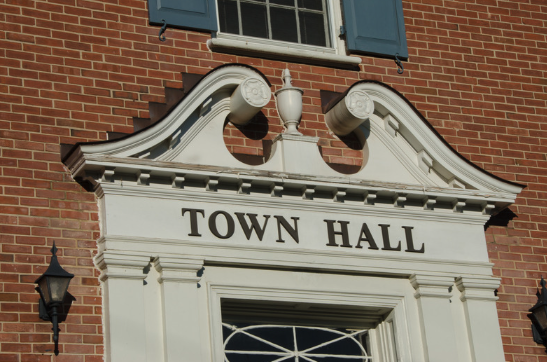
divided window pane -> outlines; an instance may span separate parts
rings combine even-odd
[[[324,46],[326,43],[326,37],[324,19],[322,15],[320,14],[308,12],[299,12],[299,19],[301,26],[300,28],[301,34],[302,43],[313,45]]]
[[[270,10],[271,19],[272,35],[272,39],[277,40],[292,42],[298,43],[298,35],[297,24],[296,20],[295,11],[291,9],[271,7]]]
[[[327,0],[218,0],[220,31],[226,33],[304,44],[326,47],[330,47],[330,29],[327,10]]]
[[[322,11],[323,9],[323,2],[320,0],[298,0],[298,7],[300,8],[304,8],[309,9]]]
[[[364,362],[397,361],[393,336],[392,310],[386,307],[356,306],[271,301],[236,299],[221,299],[223,345],[225,362]],[[382,358],[379,351],[387,357]]]
[[[220,30],[227,33],[238,34],[239,32],[239,22],[234,20],[239,18],[238,11],[238,5],[236,1],[224,0],[218,0],[219,20],[220,26]]]
[[[262,38],[268,38],[268,32],[267,11],[266,6],[258,4],[249,3],[241,2],[240,7],[241,7],[242,29],[242,35],[250,36],[254,36]]]
[[[274,4],[290,6],[294,6],[294,0],[269,0],[270,4]]]
[[[306,361],[339,362],[343,361],[364,362],[373,362],[368,346],[368,329],[352,329],[289,325],[256,324],[238,323],[223,323],[223,327],[225,360],[231,362],[251,362],[295,361],[298,355],[298,361]]]

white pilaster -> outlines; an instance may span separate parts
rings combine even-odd
[[[104,298],[103,302],[105,319],[105,361],[110,362],[146,362],[146,335],[143,281],[146,277],[144,269],[150,262],[150,257],[122,254],[107,251],[100,254],[95,258],[95,263],[101,271],[100,280],[104,282]]]
[[[473,278],[465,277],[456,279],[456,286],[462,293],[461,299],[464,305],[466,321],[472,358],[472,362],[501,362],[505,361],[496,306],[495,302],[498,298],[494,295],[494,290],[499,287],[500,278]]]
[[[162,285],[162,300],[165,362],[187,361],[196,362],[206,361],[202,356],[202,345],[200,329],[203,328],[203,322],[200,322],[199,290],[199,281],[198,272],[203,266],[203,260],[197,259],[169,257],[160,257],[154,261],[154,266],[160,274],[158,280]]]
[[[427,275],[413,275],[410,280],[412,285],[416,290],[415,297],[417,299],[421,318],[420,318],[425,359],[429,362],[455,362],[460,361],[456,342],[455,328],[452,317],[451,305],[450,301],[451,295],[449,289],[454,283],[454,279],[450,277],[435,276]]]

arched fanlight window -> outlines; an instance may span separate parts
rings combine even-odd
[[[371,362],[372,358],[367,350],[368,329],[347,329],[283,325],[274,325],[264,324],[256,325],[223,323],[225,362],[294,362],[298,361],[319,362],[351,361],[356,362]]]

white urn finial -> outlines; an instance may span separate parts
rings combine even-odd
[[[292,87],[292,77],[290,73],[289,69],[286,68],[283,72],[284,86],[287,87]]]
[[[286,129],[286,134],[295,135],[303,135],[297,130],[302,114],[302,98],[303,90],[292,86],[291,77],[289,69],[284,69],[283,74],[284,86],[275,92],[277,102],[276,103],[278,112],[283,122]]]

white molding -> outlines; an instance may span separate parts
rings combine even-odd
[[[392,137],[396,137],[399,129],[399,121],[396,120],[392,115],[388,113],[383,119],[384,121],[384,125],[385,129]]]
[[[499,331],[500,329],[496,307],[496,302],[498,298],[494,295],[494,290],[500,285],[500,278],[471,276],[457,278],[456,285],[461,292],[460,298],[464,307],[465,321],[472,362],[490,361],[495,362],[504,361],[503,344]]]
[[[208,74],[164,120],[129,137],[105,143],[79,145],[66,162],[74,178],[91,182],[98,198],[101,234],[95,261],[103,280],[107,357],[118,361],[128,345],[136,361],[178,361],[183,353],[194,362],[209,361],[210,353],[218,349],[221,295],[238,298],[366,306],[378,306],[393,309],[401,362],[468,360],[468,355],[482,362],[490,349],[502,354],[493,291],[500,281],[492,277],[493,263],[489,263],[483,227],[490,214],[514,202],[520,186],[500,180],[473,167],[451,150],[403,99],[386,87],[371,83],[359,83],[354,89],[367,92],[377,109],[359,129],[370,147],[363,151],[367,163],[356,175],[342,175],[329,168],[320,157],[316,138],[283,134],[276,137],[271,159],[256,168],[236,161],[222,142],[222,129],[227,115],[234,110],[229,99],[243,81],[265,82],[257,71],[243,66],[224,66]],[[279,218],[298,220],[299,234],[284,242],[280,224],[266,226],[266,220]],[[263,217],[263,231],[249,232],[244,221],[228,220],[241,212]],[[221,210],[231,231],[218,234],[215,216]],[[192,209],[200,213],[197,221],[190,216],[181,214],[181,209]],[[256,107],[249,107],[237,119],[243,123]],[[131,331],[124,333],[126,322],[136,316]],[[147,355],[147,341],[152,349]]]
[[[500,286],[501,278],[497,278],[491,277],[487,278],[465,277],[460,277],[456,279],[456,287],[462,292],[460,299],[464,302],[467,300],[492,301],[496,302],[499,298],[493,292]]]
[[[160,275],[158,279],[159,284],[165,281],[187,283],[196,283],[200,281],[201,277],[196,275],[203,266],[203,259],[184,257],[177,257],[161,256],[163,257],[158,257],[154,260],[153,265]]]
[[[457,177],[474,186],[479,189],[497,192],[505,192],[517,195],[522,189],[522,187],[503,181],[493,177],[485,172],[481,172],[476,169],[460,158],[454,151],[449,149],[429,128],[408,104],[401,98],[385,87],[375,83],[361,83],[352,88],[363,90],[373,98],[374,102],[382,105],[384,109],[387,109],[396,120],[400,122],[398,133],[406,139],[417,150],[425,149],[432,159],[440,163],[444,167]],[[378,109],[378,105],[374,108]]]
[[[340,3],[336,1],[327,0],[327,10],[330,26],[329,33],[332,47],[322,47],[253,37],[227,33],[217,32],[215,36],[207,41],[208,48],[212,51],[231,53],[238,53],[263,57],[277,58],[282,60],[303,61],[324,66],[355,67],[359,65],[362,61],[360,57],[346,55],[346,46],[345,41],[340,35],[340,26],[343,25]]]
[[[261,206],[266,206],[273,210],[283,210],[291,207],[301,210],[331,213],[333,206],[337,208],[337,213],[342,214],[346,213],[351,214],[359,212],[362,216],[382,216],[387,218],[402,217],[408,220],[421,221],[428,220],[456,224],[469,224],[482,225],[488,220],[488,216],[478,212],[453,213],[452,211],[435,213],[434,211],[419,208],[397,207],[395,202],[387,207],[381,207],[377,205],[364,205],[358,204],[352,205],[346,202],[332,205],[333,200],[323,201],[313,197],[315,190],[310,187],[301,187],[302,197],[298,199],[281,198],[273,204],[271,200],[240,194],[223,194],[221,200],[214,200],[220,196],[213,194],[205,194],[186,191],[180,194],[171,193],[167,190],[155,193],[146,193],[127,185],[119,194],[129,196],[151,196],[155,194],[156,198],[174,200],[187,200],[193,197],[195,201],[213,202],[219,205],[240,205],[245,208]],[[310,204],[302,203],[302,199]],[[212,188],[207,190],[214,191]]]
[[[370,116],[370,121],[367,125],[361,124],[358,128],[369,128],[370,133],[374,134],[391,152],[400,162],[398,166],[407,170],[409,174],[413,177],[417,184],[419,184],[423,187],[442,187],[442,185],[435,184],[412,158],[413,155],[406,152],[400,145],[401,139],[403,137],[395,138],[390,136],[389,132],[386,132],[381,118],[374,114]],[[371,172],[365,164],[364,166],[354,177],[359,178],[363,178]]]
[[[330,189],[333,193],[342,189],[348,193],[359,194],[368,199],[373,198],[377,192],[390,193],[394,195],[405,194],[408,199],[415,199],[432,200],[437,198],[450,199],[454,202],[463,200],[468,203],[478,205],[484,205],[486,199],[488,205],[493,205],[500,208],[514,202],[514,195],[505,193],[463,189],[441,188],[434,186],[423,186],[360,181],[355,179],[336,177],[318,177],[281,172],[251,171],[243,169],[226,168],[222,169],[215,168],[216,171],[209,171],[205,168],[194,165],[173,164],[149,160],[139,160],[134,164],[134,159],[119,158],[88,155],[86,165],[91,171],[105,167],[119,169],[122,175],[130,173],[138,174],[142,168],[155,175],[172,178],[176,175],[190,174],[198,178],[216,180],[220,179],[236,183],[242,178],[247,182],[273,186],[281,187],[286,184],[309,188],[317,187]],[[120,193],[148,195],[146,194],[154,194],[158,197],[179,197],[185,193],[181,188],[169,188],[158,185],[158,187],[143,188],[135,183],[133,188],[130,181],[125,181],[122,188],[118,181],[103,183],[99,177],[94,182],[101,182],[97,192],[103,193],[107,189],[113,191],[118,187]],[[281,196],[278,192],[276,194],[270,196]]]
[[[308,197],[312,196],[317,185],[294,182],[291,188],[301,190],[304,197],[300,199],[285,197],[277,197],[273,201],[271,193],[255,193],[243,194],[235,190],[230,193],[223,193],[221,198],[217,195],[212,193],[193,190],[165,188],[152,189],[126,184],[122,186],[116,185],[101,185],[102,192],[106,194],[142,197],[152,197],[160,199],[179,200],[193,199],[194,201],[211,202],[218,204],[240,205],[247,208],[255,206],[267,206],[273,209],[284,209],[291,208],[303,210],[317,211],[331,213],[333,206],[332,202],[336,202],[337,213],[358,213],[364,216],[371,215],[390,217],[402,217],[413,220],[438,220],[439,222],[456,223],[483,224],[487,221],[489,216],[484,214],[481,210],[464,212],[455,214],[452,210],[425,209],[421,207],[399,207],[404,197],[408,198],[411,193],[400,194],[393,192],[394,202],[390,205],[368,204],[364,202],[350,202],[331,199],[327,200]],[[343,192],[348,196],[348,191],[353,189],[346,187],[333,188],[330,193],[334,195]],[[210,179],[203,190],[211,191],[215,189],[211,183],[218,185],[217,180]],[[436,196],[450,197],[456,200],[457,196],[440,194]],[[374,194],[369,194],[365,199],[375,196]],[[272,184],[279,188],[283,186]]]
[[[433,166],[433,160],[429,154],[424,150],[421,150],[418,154],[417,156],[418,160],[418,164],[424,173],[428,174]]]
[[[100,280],[103,297],[105,346],[105,361],[110,362],[117,362],[129,357],[131,361],[142,362],[148,362],[146,353],[147,339],[144,316],[145,312],[145,305],[143,297],[143,285],[147,275],[144,269],[150,262],[150,257],[126,252],[102,251],[94,259],[95,264],[101,271]]]
[[[182,121],[187,119],[197,110],[203,106],[207,106],[208,99],[215,96],[224,99],[232,93],[242,81],[250,77],[262,80],[260,76],[256,71],[244,66],[233,65],[217,69],[202,79],[174,110],[161,122],[157,122],[152,126],[137,133],[131,137],[121,139],[111,142],[87,145],[84,144],[80,146],[82,154],[115,154],[121,157],[127,157],[142,152],[165,139],[170,135],[175,134]],[[66,161],[69,168],[73,169],[78,165],[74,162],[79,160],[76,154],[70,159]]]
[[[102,252],[96,255],[94,259],[94,263],[101,272],[99,279],[103,282],[110,278],[133,279],[139,279],[144,280],[147,276],[143,270],[150,262],[150,258],[142,255],[137,255],[126,253],[120,253],[108,251],[109,252]]]
[[[215,70],[203,79],[195,88],[164,120],[130,137],[106,143],[82,145],[71,155],[67,162],[73,175],[99,183],[116,183],[116,174],[133,173],[143,185],[151,185],[157,175],[172,178],[179,174],[208,175],[223,173],[228,178],[237,178],[242,174],[249,175],[245,182],[269,182],[272,186],[280,180],[292,179],[307,189],[316,189],[321,185],[328,185],[331,193],[343,192],[361,194],[393,192],[392,198],[407,197],[407,201],[437,199],[437,204],[429,203],[430,208],[444,201],[459,206],[493,204],[498,211],[513,202],[521,187],[500,180],[471,166],[443,143],[404,100],[387,88],[374,83],[360,83],[353,87],[355,91],[365,91],[375,103],[378,112],[387,112],[399,126],[395,138],[386,129],[386,121],[375,114],[360,128],[366,137],[367,133],[375,136],[376,142],[380,142],[390,155],[390,165],[379,161],[384,156],[377,152],[366,157],[375,157],[376,166],[371,171],[366,164],[357,174],[347,176],[338,174],[324,163],[312,138],[286,135],[276,136],[272,157],[265,164],[258,166],[248,166],[238,161],[229,154],[222,140],[222,128],[225,118],[230,112],[230,96],[240,83],[252,79],[263,82],[259,74],[250,68],[239,66],[227,66]],[[406,176],[401,183],[397,175],[399,168]],[[439,174],[452,175],[452,180],[443,181]],[[171,148],[160,149],[166,140],[170,140]],[[422,168],[427,167],[439,171],[426,173]],[[92,176],[103,170],[102,178]],[[295,150],[287,156],[283,149]],[[413,156],[425,161],[418,164]],[[144,154],[150,154],[144,158],[134,157]],[[179,187],[183,187],[183,182],[179,177]]]
[[[380,274],[396,276],[404,275],[409,277],[414,274],[436,276],[453,280],[457,276],[480,276],[486,278],[491,277],[493,263],[481,261],[469,261],[398,255],[379,255],[371,253],[349,253],[335,250],[329,251],[298,249],[284,249],[259,246],[240,245],[209,240],[201,240],[197,241],[134,237],[127,237],[116,235],[109,235],[101,238],[99,244],[108,244],[113,250],[127,250],[133,254],[145,257],[152,255],[160,258],[164,255],[170,257],[178,255],[182,258],[203,259],[205,265],[209,264],[220,265],[238,265],[300,269],[305,269],[318,271],[347,272],[363,274]],[[310,264],[309,259],[314,259],[314,264]]]
[[[395,330],[399,357],[401,362],[420,361],[420,352],[415,349],[411,342],[415,343],[420,339],[417,332],[410,324],[409,315],[412,309],[406,301],[412,295],[401,286],[406,282],[399,280],[384,280],[383,284],[385,288],[380,291],[373,284],[380,282],[381,278],[372,278],[360,284],[360,288],[356,289],[351,276],[343,275],[330,275],[321,282],[320,288],[308,285],[305,281],[305,273],[302,273],[303,279],[298,278],[290,283],[278,281],[287,279],[288,271],[259,271],[260,276],[248,276],[245,281],[239,279],[237,270],[233,275],[229,269],[222,273],[226,276],[220,280],[216,274],[223,268],[217,268],[213,273],[214,281],[207,282],[209,298],[209,312],[210,320],[212,361],[219,362],[224,360],[221,324],[222,319],[221,310],[221,298],[250,301],[255,300],[266,300],[272,302],[282,302],[325,305],[329,305],[334,308],[355,307],[367,307],[390,308],[393,312],[392,316],[397,326]],[[258,284],[264,276],[264,272],[271,274],[268,278],[276,278],[273,274],[277,274],[277,280],[270,285]]]
[[[361,58],[354,56],[341,55],[328,52],[322,52],[315,50],[309,50],[305,48],[297,49],[294,47],[275,45],[272,44],[267,46],[256,44],[246,41],[232,39],[212,38],[207,41],[207,45],[212,51],[223,52],[230,52],[237,51],[244,53],[256,55],[264,57],[274,56],[280,59],[303,59],[309,62],[330,66],[355,67],[361,63]]]
[[[452,296],[451,292],[449,292],[449,288],[454,285],[454,278],[445,276],[431,275],[416,274],[411,276],[410,281],[413,287],[416,289],[415,298],[418,299],[422,297],[430,297],[446,299],[450,299]]]

